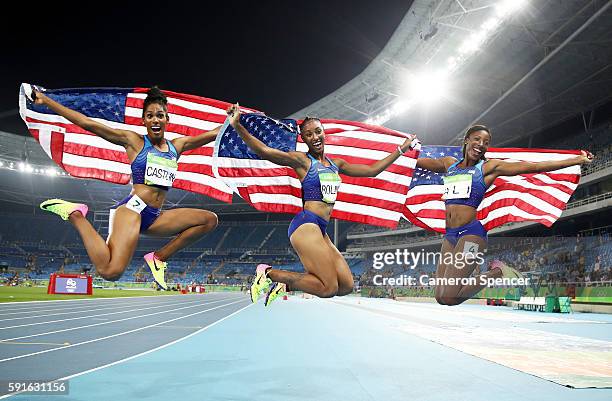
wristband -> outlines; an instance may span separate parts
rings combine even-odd
[[[402,156],[404,154],[404,150],[403,152],[400,146],[399,147],[398,145],[397,150],[399,154],[399,156]]]

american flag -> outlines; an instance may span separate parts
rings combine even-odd
[[[477,211],[477,217],[488,231],[509,222],[534,221],[549,227],[558,219],[578,184],[580,176],[580,165],[545,173],[525,174],[513,177],[498,177],[488,189],[482,202]],[[432,231],[445,233],[445,205],[441,198],[443,191],[442,175],[418,167],[415,171],[406,202],[405,217],[414,224]],[[489,159],[501,159],[509,162],[526,161],[532,162],[558,160],[574,157],[581,151],[512,148],[489,148],[485,156]],[[422,146],[421,157],[437,158],[447,156],[452,156],[460,161],[462,157],[462,148],[457,146]]]
[[[235,130],[228,125],[217,138],[215,150],[218,176],[222,179],[256,209],[271,212],[297,213],[302,209],[301,185],[293,169],[280,166],[260,158],[248,149]],[[402,215],[408,190],[419,152],[412,149],[376,177],[368,178],[349,177],[341,174],[342,181],[331,218],[395,228]],[[326,133],[325,151],[328,158],[340,158],[350,163],[371,164],[393,152],[404,142],[406,135],[383,127],[377,127],[355,122],[335,120],[321,120]],[[308,151],[298,134],[297,125],[300,121],[290,120],[276,120],[260,114],[242,114],[241,122],[249,132],[269,146],[286,151]]]
[[[126,184],[130,182],[130,163],[124,148],[113,144],[73,124],[44,106],[36,105],[28,100],[24,92],[24,83],[20,91],[20,113],[30,132],[38,141],[46,152],[58,165],[72,176],[82,178],[92,178],[118,184]],[[61,104],[113,128],[129,130],[146,136],[146,130],[142,123],[142,110],[147,88],[79,88],[47,90],[45,94]],[[229,103],[192,95],[163,91],[168,98],[168,110],[170,118],[165,134],[168,141],[183,136],[194,136],[213,129],[224,122]],[[178,172],[173,187],[203,194],[227,202],[231,202],[232,190],[221,181],[215,178],[212,172],[212,158],[214,143],[184,153],[178,159]]]

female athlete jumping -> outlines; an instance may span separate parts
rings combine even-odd
[[[111,128],[57,103],[40,91],[33,89],[29,98],[37,104],[45,106],[80,127],[114,144],[123,146],[131,163],[132,181],[133,185],[130,195],[111,209],[109,221],[109,235],[106,241],[100,236],[86,218],[88,208],[85,204],[73,203],[58,199],[47,200],[40,205],[42,209],[59,215],[62,219],[70,221],[80,234],[87,252],[99,275],[108,280],[114,281],[119,279],[130,262],[136,248],[140,232],[155,236],[177,236],[159,250],[146,254],[144,258],[159,286],[166,289],[165,277],[166,261],[173,254],[194,242],[217,226],[217,215],[207,210],[184,208],[161,211],[168,190],[172,185],[176,175],[178,158],[181,153],[204,145],[214,140],[220,127],[193,137],[186,136],[169,141],[164,138],[164,133],[169,120],[166,97],[156,86],[148,91],[143,107],[142,122],[148,132],[144,137],[132,131]]]
[[[267,265],[259,265],[251,289],[252,302],[256,302],[262,292],[270,287],[265,300],[266,306],[287,290],[287,286],[292,290],[300,290],[321,297],[330,297],[350,294],[353,289],[353,277],[347,263],[326,234],[326,230],[341,181],[339,173],[359,177],[373,177],[386,169],[408,149],[414,137],[410,136],[397,150],[381,160],[369,165],[352,164],[338,158],[330,159],[324,154],[325,133],[321,122],[315,118],[306,118],[300,125],[300,136],[308,148],[308,152],[284,152],[267,146],[249,133],[240,123],[240,112],[237,104],[228,108],[229,122],[249,147],[262,158],[277,164],[293,168],[302,184],[303,210],[295,216],[288,229],[288,236],[304,267],[306,274],[273,269]]]
[[[547,172],[585,163],[590,163],[594,157],[588,152],[583,151],[581,156],[557,161],[533,162],[509,162],[498,160],[487,160],[484,156],[491,140],[490,130],[484,125],[475,125],[465,132],[463,147],[463,158],[459,161],[449,156],[435,159],[431,158],[418,158],[417,167],[445,174],[444,180],[445,190],[443,198],[446,206],[446,232],[441,249],[442,257],[436,272],[436,278],[465,278],[471,276],[477,266],[477,253],[483,253],[487,245],[487,233],[483,226],[476,218],[477,210],[488,188],[498,176],[513,176],[522,174]],[[436,285],[435,296],[438,303],[445,305],[457,305],[472,297],[484,287],[479,279],[476,285]],[[488,278],[511,277],[521,277],[520,273],[509,267],[498,263],[484,275]]]

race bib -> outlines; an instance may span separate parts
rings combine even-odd
[[[149,153],[147,156],[147,160],[144,181],[145,185],[156,185],[168,187],[172,186],[175,179],[178,166],[177,160],[168,159]]]
[[[472,184],[472,175],[468,174],[457,174],[459,175],[447,176],[443,177],[444,185],[444,193],[442,197],[443,200],[456,199],[465,199],[470,197]]]
[[[338,189],[341,183],[341,179],[337,173],[323,172],[319,172],[319,177],[323,203],[324,202],[329,203],[335,203]]]

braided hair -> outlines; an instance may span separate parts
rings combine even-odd
[[[143,110],[143,118],[146,109],[149,105],[157,103],[162,106],[165,112],[167,113],[167,107],[168,101],[166,95],[162,92],[158,86],[152,86],[147,92],[147,96],[144,101]]]
[[[299,132],[301,133],[304,127],[308,122],[312,121],[316,121],[320,123],[320,119],[316,117],[310,117],[308,116],[304,118],[304,120],[299,125]]]
[[[491,132],[489,128],[484,125],[474,125],[467,129],[464,136],[462,149],[463,159],[465,159],[465,156],[467,144],[466,141],[470,135],[474,132],[480,131],[484,131],[488,133],[491,138]],[[486,160],[484,153],[481,156],[481,160]]]

